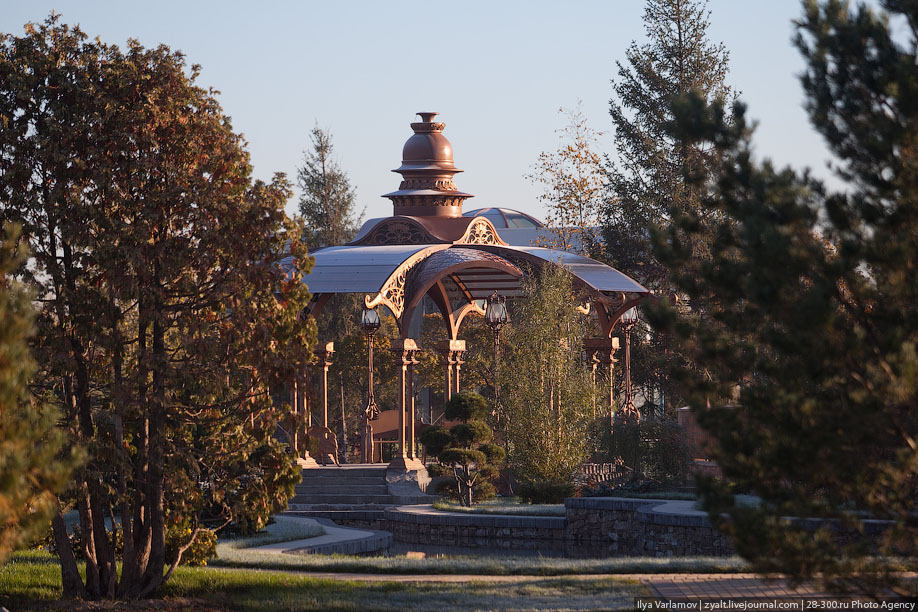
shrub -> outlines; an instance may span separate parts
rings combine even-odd
[[[486,444],[481,444],[478,449],[486,455],[489,464],[500,467],[505,462],[507,455],[504,448],[496,444],[490,443]]]
[[[519,483],[518,494],[521,500],[528,503],[537,504],[548,504],[563,503],[566,498],[573,496],[575,492],[575,488],[572,483],[564,481],[528,481]]]
[[[691,462],[690,453],[681,426],[673,419],[655,419],[647,418],[637,422],[628,422],[616,423],[611,436],[610,450],[612,457],[621,457],[624,465],[632,470],[632,481],[641,482],[648,480],[660,483],[680,483],[686,480]]]
[[[473,503],[490,500],[496,497],[496,490],[493,484],[485,480],[479,479],[472,488],[472,493]],[[439,482],[436,487],[436,492],[440,495],[458,503],[460,499],[458,485],[456,480],[452,478]]]
[[[435,457],[441,453],[452,441],[452,436],[448,430],[440,426],[429,426],[421,432],[419,437],[421,444],[423,444],[428,454]]]
[[[468,445],[475,443],[485,443],[491,440],[493,434],[491,430],[484,421],[473,420],[460,424],[456,425],[450,429],[450,434],[459,444]]]
[[[216,548],[217,538],[215,532],[209,529],[201,528],[198,532],[191,546],[185,550],[180,561],[180,565],[195,566],[202,566],[207,565],[207,561],[217,556]],[[168,527],[166,535],[166,559],[169,564],[173,563],[178,553],[179,547],[186,543],[192,532],[191,528],[185,524],[181,524]]]
[[[492,431],[482,419],[488,415],[488,403],[477,393],[464,392],[454,395],[447,404],[446,415],[448,419],[460,419],[462,423],[455,425],[448,431],[441,427],[429,427],[421,433],[420,439],[428,454],[443,464],[443,468],[435,468],[430,472],[436,476],[449,474],[453,477],[449,484],[439,483],[437,492],[459,500],[463,505],[469,506],[476,501],[493,497],[495,493],[494,488],[488,481],[499,476],[498,464],[502,463],[505,457],[503,450],[488,442],[492,439]]]
[[[478,393],[463,391],[452,396],[445,406],[445,415],[448,420],[456,420],[465,422],[475,420],[481,421],[487,418],[489,407],[487,401]]]
[[[431,463],[426,466],[429,475],[434,478],[448,476],[452,476],[452,469],[445,465],[438,463]]]

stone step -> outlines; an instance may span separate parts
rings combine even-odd
[[[376,467],[329,467],[307,468],[303,469],[303,478],[336,478],[345,479],[351,477],[370,477],[385,478],[386,472],[386,466]]]
[[[329,494],[333,495],[345,493],[355,495],[384,495],[388,494],[388,489],[386,483],[374,484],[367,484],[355,485],[348,482],[340,483],[315,483],[311,481],[295,485],[295,494],[302,495]]]
[[[331,486],[341,487],[345,486],[349,487],[354,486],[371,486],[386,485],[386,481],[384,477],[366,477],[345,475],[340,477],[340,479],[336,479],[321,477],[304,477],[300,484],[304,485]]]
[[[340,494],[322,494],[294,495],[289,501],[290,504],[343,504],[350,505],[373,504],[393,504],[398,503],[397,499],[389,495],[351,495],[344,491]]]

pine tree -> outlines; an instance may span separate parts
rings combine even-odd
[[[25,258],[17,227],[7,226],[0,242],[0,472],[3,476],[0,480],[0,564],[6,561],[13,550],[29,542],[42,528],[47,529],[48,522],[57,508],[56,495],[66,487],[78,454],[73,448],[64,453],[65,435],[57,426],[58,414],[51,404],[31,396],[28,387],[30,377],[34,374],[35,366],[26,341],[34,332],[32,304],[27,291],[12,276]]]
[[[615,128],[616,156],[607,165],[609,194],[603,213],[603,232],[606,258],[610,264],[640,281],[643,285],[662,294],[674,293],[668,271],[653,253],[652,235],[655,228],[666,229],[674,217],[685,214],[704,215],[702,196],[711,185],[686,180],[687,173],[715,177],[720,163],[718,150],[697,145],[673,134],[668,128],[673,120],[671,100],[692,91],[708,102],[720,101],[728,105],[735,95],[725,83],[728,67],[728,52],[722,44],[714,44],[708,39],[709,15],[705,2],[696,0],[648,0],[643,19],[648,42],[640,45],[633,41],[626,53],[627,64],[618,63],[618,77],[613,81],[614,97],[610,103],[610,112]],[[674,388],[665,377],[662,369],[672,357],[670,341],[640,323],[633,335],[633,384],[642,390],[648,400],[660,391],[667,406],[678,400]],[[694,257],[705,257],[712,236],[700,234],[692,236]]]
[[[304,238],[310,249],[343,244],[353,238],[359,228],[364,212],[357,213],[356,194],[347,176],[333,156],[333,147],[331,134],[315,125],[310,134],[312,149],[304,152],[303,165],[297,172],[298,185],[302,192],[299,202],[299,211],[305,222]]]
[[[891,16],[861,6],[849,13],[846,2],[806,3],[797,43],[809,65],[802,79],[812,122],[839,159],[838,175],[846,184],[843,192],[833,193],[808,175],[754,161],[742,107],[733,120],[720,104],[709,106],[696,96],[676,103],[677,130],[698,145],[715,146],[725,159],[716,191],[704,202],[720,216],[680,218],[657,242],[658,255],[670,266],[677,288],[697,302],[705,316],[676,317],[672,308],[655,314],[655,323],[676,333],[686,366],[673,370],[701,423],[716,439],[716,458],[726,480],[705,483],[705,504],[713,521],[734,536],[737,550],[761,571],[786,573],[800,580],[820,575],[834,587],[874,591],[888,580],[894,557],[914,557],[918,551],[918,484],[918,225],[918,35],[918,10],[895,0],[882,3]],[[715,234],[709,262],[697,262],[690,246],[698,234]],[[762,499],[756,506],[737,502],[734,492],[752,493]],[[871,534],[865,518],[884,520],[882,535]],[[891,26],[901,19],[912,28],[903,38]],[[814,523],[789,517],[824,519]],[[689,366],[704,363],[704,373]]]

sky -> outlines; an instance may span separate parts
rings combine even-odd
[[[132,2],[110,0],[0,0],[0,32],[22,34],[25,22],[41,21],[54,9],[67,24],[78,24],[91,37],[119,45],[133,37],[149,48],[162,43],[185,53],[189,62],[203,66],[198,84],[219,90],[219,100],[237,132],[245,134],[257,178],[269,179],[276,171],[294,179],[314,124],[331,131],[338,163],[348,173],[367,218],[391,215],[391,202],[379,196],[398,188],[401,150],[417,111],[439,111],[458,167],[466,172],[455,177],[458,189],[477,196],[465,204],[466,210],[487,206],[511,207],[544,219],[539,189],[527,179],[541,151],[556,150],[565,120],[558,109],[575,107],[579,100],[590,127],[601,132],[601,152],[614,153],[614,131],[608,111],[616,69],[631,41],[644,42],[642,0],[408,2],[400,0],[301,1],[167,0]],[[781,166],[810,167],[816,176],[828,177],[826,147],[807,121],[799,79],[804,64],[791,42],[801,5],[797,0],[710,0],[710,40],[724,43],[730,54],[729,82],[759,125],[754,139],[756,154]],[[295,195],[287,209],[295,212]]]

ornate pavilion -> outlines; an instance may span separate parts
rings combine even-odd
[[[313,296],[309,312],[318,319],[331,296],[341,293],[364,293],[366,308],[386,307],[396,320],[401,337],[391,345],[399,358],[398,449],[388,471],[410,473],[424,470],[414,443],[414,395],[410,392],[416,342],[407,334],[425,296],[430,297],[442,317],[449,338],[436,347],[443,359],[446,383],[446,398],[459,390],[459,372],[466,343],[460,339],[462,322],[469,315],[484,315],[483,302],[494,293],[510,298],[519,297],[523,274],[536,273],[547,264],[559,264],[571,274],[575,288],[588,298],[589,305],[572,305],[597,316],[601,337],[586,339],[584,349],[596,373],[600,369],[609,383],[606,400],[611,407],[613,399],[611,385],[617,339],[611,336],[623,313],[649,297],[648,290],[628,276],[593,259],[561,251],[532,246],[511,246],[505,242],[492,221],[494,209],[481,209],[487,214],[463,216],[463,202],[472,196],[457,189],[453,179],[460,171],[454,163],[451,144],[442,133],[446,124],[433,120],[437,113],[422,112],[420,122],[410,123],[414,132],[404,145],[401,166],[393,171],[403,176],[398,190],[383,195],[393,202],[393,216],[368,220],[350,243],[316,250],[314,268],[305,280]],[[333,344],[321,344],[316,352],[319,365],[324,365],[321,394],[323,425],[327,425],[326,377]],[[297,399],[294,385],[294,406],[303,407],[303,398]]]

